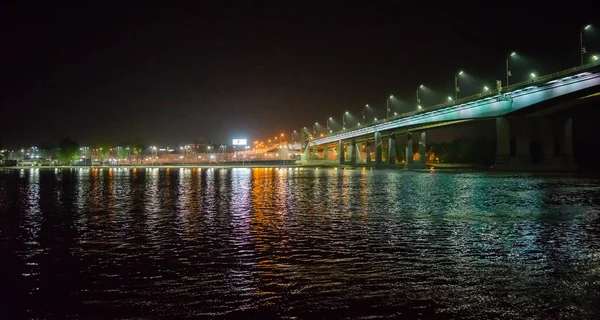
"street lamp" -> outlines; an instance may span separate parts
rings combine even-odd
[[[316,137],[317,132],[316,129],[317,124],[318,126],[318,122],[314,122],[316,123],[313,125],[313,133]]]
[[[448,101],[452,102],[453,100],[451,96],[448,96],[447,100],[448,98]]]
[[[365,109],[370,107],[369,106],[367,103],[364,108],[362,110],[362,117],[363,123],[366,123],[366,118]]]
[[[421,84],[416,90],[416,95],[417,107],[419,110],[422,109],[420,102],[419,95],[419,89],[424,88],[424,85]]]
[[[347,129],[345,127],[345,115],[349,115],[349,113],[347,110],[342,116],[342,128],[343,130]]]
[[[483,89],[484,93],[488,94],[487,93],[489,92],[489,88],[486,86],[484,86]]]
[[[583,45],[583,31],[587,30],[592,27],[590,26],[592,25],[588,24],[581,30],[580,31],[580,65],[583,66],[583,57],[586,52],[586,48]]]
[[[532,78],[532,82],[535,81],[536,75],[535,73],[531,73],[530,76]]]
[[[458,93],[460,90],[458,86],[458,76],[463,74],[463,71],[459,71],[457,75],[455,75],[455,100],[459,99],[458,98]]]
[[[330,116],[326,122],[326,129],[329,134],[331,131],[329,125],[329,121],[331,121],[334,119],[331,117]]]
[[[389,104],[389,100],[395,97],[392,95],[390,95],[386,100],[386,107],[387,105],[386,114],[386,120],[389,116],[390,109]]]
[[[509,68],[509,59],[510,57],[514,57],[516,54],[516,52],[512,52],[511,54],[506,57],[506,86],[510,85],[509,84],[509,77],[512,76],[512,75]]]

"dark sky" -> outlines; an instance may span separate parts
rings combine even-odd
[[[437,94],[422,94],[425,105],[433,105],[452,93],[454,74],[461,68],[471,77],[461,85],[462,94],[474,93],[497,79],[504,79],[504,60],[507,53],[516,49],[522,58],[511,67],[515,82],[532,71],[541,74],[579,65],[579,30],[594,17],[593,3],[559,2],[540,7],[519,2],[473,2],[479,5],[439,4],[423,0],[420,7],[400,0],[397,5],[374,6],[374,2],[313,2],[313,7],[272,6],[260,1],[228,2],[204,2],[202,6],[183,8],[167,7],[145,8],[81,8],[50,6],[10,7],[5,5],[0,10],[2,85],[0,99],[1,122],[0,139],[7,146],[58,141],[61,137],[68,136],[83,143],[91,143],[103,139],[119,142],[138,138],[149,144],[185,142],[203,138],[226,142],[237,136],[252,140],[265,138],[333,117],[339,122],[344,109],[359,115],[364,104],[368,103],[384,112],[386,96],[390,93],[413,104],[417,85],[424,83]],[[597,36],[591,31],[586,37],[588,51],[599,49]],[[405,112],[410,110],[399,104],[394,109]]]

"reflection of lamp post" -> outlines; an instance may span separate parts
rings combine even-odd
[[[458,93],[460,90],[458,84],[458,76],[463,74],[463,71],[461,71],[456,75],[455,76],[455,100],[459,99],[458,98]]]
[[[516,54],[516,52],[512,52],[508,57],[507,55],[506,62],[506,86],[510,85],[509,84],[509,77],[512,76],[512,75],[509,68],[509,58],[515,56]]]
[[[419,89],[420,89],[424,87],[424,85],[420,85],[416,90],[416,97],[417,105],[417,109],[422,109],[422,108],[419,97]]]
[[[583,57],[586,52],[586,50],[584,46],[583,45],[583,31],[587,30],[592,26],[588,24],[581,30],[580,31],[580,65],[583,66]]]

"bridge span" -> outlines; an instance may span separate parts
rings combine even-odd
[[[515,163],[528,164],[530,136],[542,134],[541,138],[545,168],[573,166],[572,145],[572,120],[568,118],[558,124],[548,117],[537,117],[534,124],[520,125],[514,120],[509,120],[540,109],[550,109],[555,105],[565,101],[578,99],[597,92],[600,82],[600,64],[582,67],[573,68],[538,78],[534,81],[520,83],[497,89],[495,93],[473,96],[418,111],[406,113],[371,123],[352,129],[337,131],[316,139],[311,136],[305,143],[301,164],[324,162],[356,165],[373,164],[377,167],[397,164],[395,156],[396,135],[406,135],[405,167],[425,167],[426,130],[465,122],[489,119],[496,119],[496,134],[497,144],[496,167],[500,167]],[[419,140],[419,161],[414,164],[412,160],[412,140],[415,133]],[[517,136],[517,155],[510,155],[510,136]],[[387,151],[388,156],[385,162],[382,156],[383,139],[388,136]],[[557,138],[559,146],[560,152],[556,152],[555,147]],[[322,157],[319,157],[319,149],[323,149]],[[511,130],[511,123],[518,125]],[[361,146],[365,155],[363,160]],[[372,163],[372,154],[374,154],[374,163]]]

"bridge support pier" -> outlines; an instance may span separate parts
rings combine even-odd
[[[306,147],[303,152],[301,156],[301,160],[303,163],[307,163],[310,159],[310,145],[308,144],[307,143]]]
[[[426,167],[426,161],[425,157],[426,149],[426,132],[424,131],[420,133],[419,138],[419,148],[418,146],[419,153],[419,157],[417,162],[413,163],[413,168],[415,168],[422,169]]]
[[[371,153],[372,149],[370,140],[365,142],[366,148],[366,164],[369,165],[371,164]]]
[[[328,145],[325,145],[324,148],[323,152],[323,156],[324,160],[328,160],[329,158],[330,149],[329,149]]]
[[[534,118],[530,117],[517,120],[510,124],[506,118],[497,118],[496,122],[497,144],[495,168],[502,170],[563,171],[571,171],[577,168],[575,164],[573,156],[572,137],[572,119],[570,118],[561,122],[558,126],[553,126],[552,120],[548,118]],[[540,142],[540,156],[538,164],[534,164],[530,151],[530,144],[531,140]],[[511,158],[510,151],[510,127],[512,126],[515,132],[516,139],[516,157]],[[534,136],[531,129],[534,125],[539,134]],[[558,141],[558,150],[555,150],[556,145],[555,141]]]
[[[532,165],[532,161],[530,153],[530,143],[528,123],[522,121],[519,125],[519,134],[516,138],[516,157],[517,155],[516,163],[521,166],[528,166]]]
[[[396,141],[395,134],[391,133],[388,138],[388,159],[387,159],[389,164],[395,164],[396,162]]]
[[[406,133],[406,137],[405,158],[406,158],[405,165],[405,169],[409,169],[413,167],[413,146],[412,133],[408,132]]]
[[[375,142],[374,140],[375,146],[375,164],[378,165],[382,163],[382,144],[381,133],[379,132],[375,132],[374,137],[375,135]]]
[[[496,141],[497,139],[496,148],[496,152],[495,163],[494,167],[501,167],[510,164],[510,126],[507,118],[502,117],[498,117],[496,120]]]
[[[344,144],[343,140],[339,140],[338,145],[338,158],[340,166],[345,164],[345,155]]]
[[[357,152],[359,152],[359,150],[357,150],[356,138],[352,138],[350,146],[349,145],[348,150],[350,154],[350,162],[351,166],[356,166],[357,162]]]

